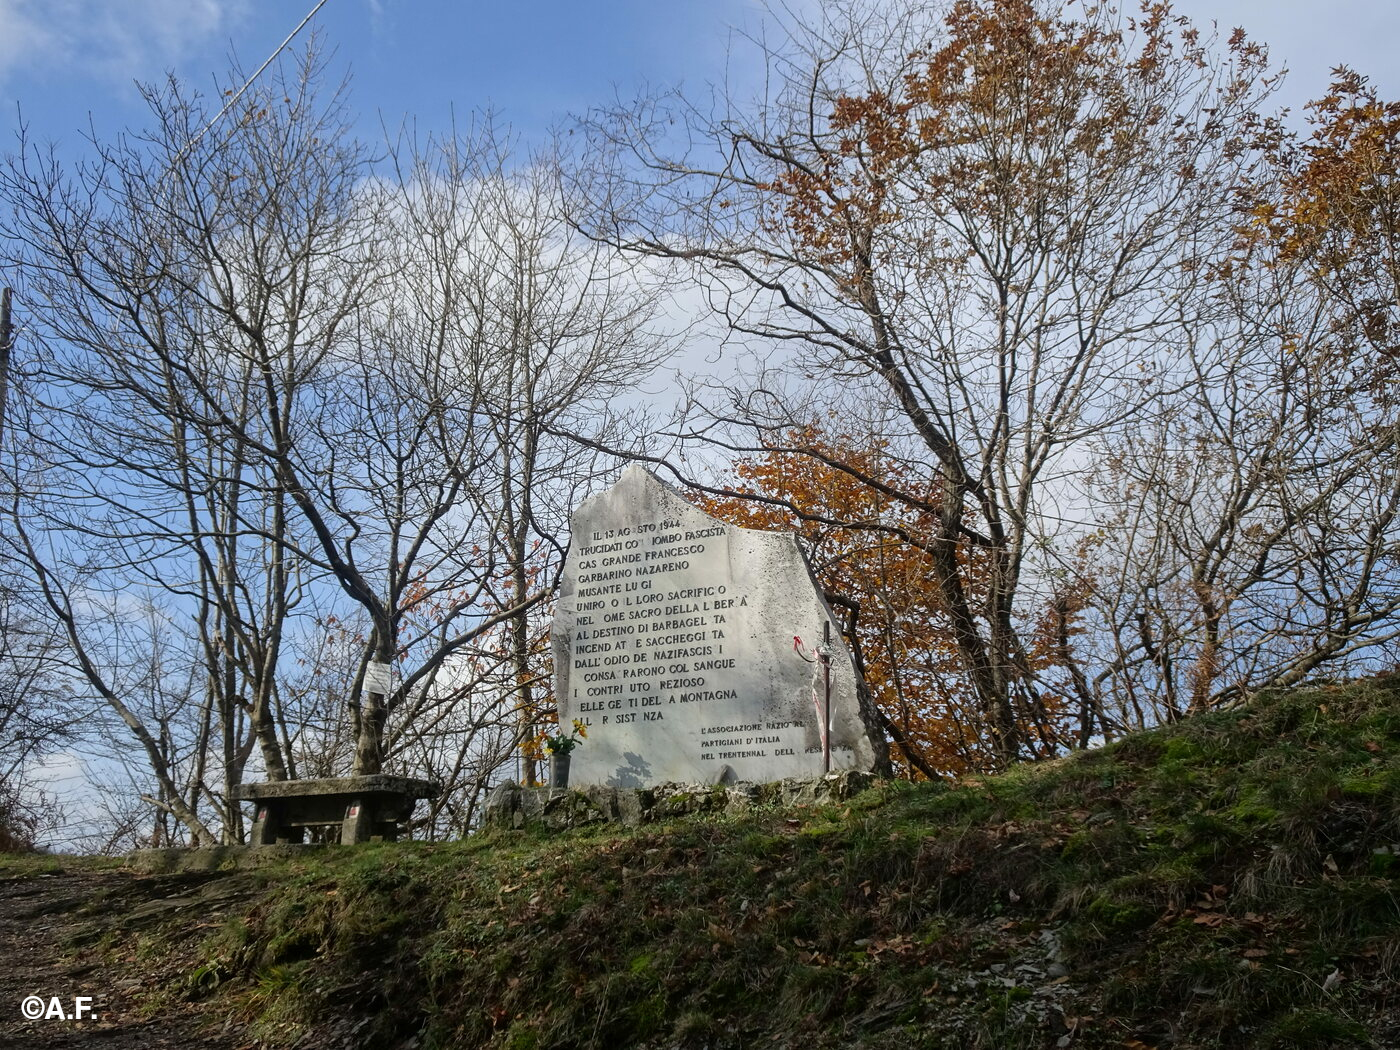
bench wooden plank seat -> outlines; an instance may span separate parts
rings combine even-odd
[[[256,802],[257,812],[249,844],[253,846],[304,842],[306,827],[339,824],[342,845],[373,840],[394,841],[412,813],[417,799],[437,797],[439,786],[428,781],[384,774],[362,776],[249,783],[235,785],[231,794],[235,800]]]

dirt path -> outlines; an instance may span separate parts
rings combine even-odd
[[[141,876],[125,870],[0,877],[0,1048],[109,1048],[115,1050],[186,1047],[243,1050],[253,1043],[200,1013],[198,1007],[175,994],[165,998],[169,1005],[154,1012],[142,1005],[155,991],[179,987],[184,975],[180,959],[137,959],[99,949],[99,943],[114,934],[126,945],[125,935],[159,922],[184,921],[195,927],[217,919],[221,906],[247,889],[247,881],[232,873],[199,873]]]

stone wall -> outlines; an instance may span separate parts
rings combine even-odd
[[[534,826],[557,830],[609,822],[634,826],[703,813],[742,813],[764,805],[785,806],[844,801],[875,783],[874,775],[860,770],[843,770],[816,778],[790,778],[766,784],[741,783],[733,785],[662,784],[651,788],[617,788],[590,784],[574,790],[557,791],[547,787],[521,787],[510,780],[498,786],[490,797],[483,813],[483,827],[501,830],[516,830]]]

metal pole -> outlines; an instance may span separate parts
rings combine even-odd
[[[9,373],[12,339],[11,308],[12,290],[7,287],[0,289],[0,438],[3,438],[8,394]]]
[[[824,722],[823,749],[824,776],[831,772],[831,748],[830,744],[831,726],[831,683],[830,664],[831,624],[827,620],[823,625],[823,642],[820,654],[823,672],[824,692],[823,718]]]

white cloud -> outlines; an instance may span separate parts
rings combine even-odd
[[[155,80],[166,68],[202,47],[226,37],[247,12],[248,0],[0,0],[0,81],[7,81],[19,73],[71,69],[108,82],[127,83],[134,79]]]
[[[54,45],[54,37],[48,28],[30,15],[29,10],[35,6],[22,0],[0,0],[0,79],[4,79],[8,72],[20,64],[21,59],[31,57],[35,54],[50,51]]]

